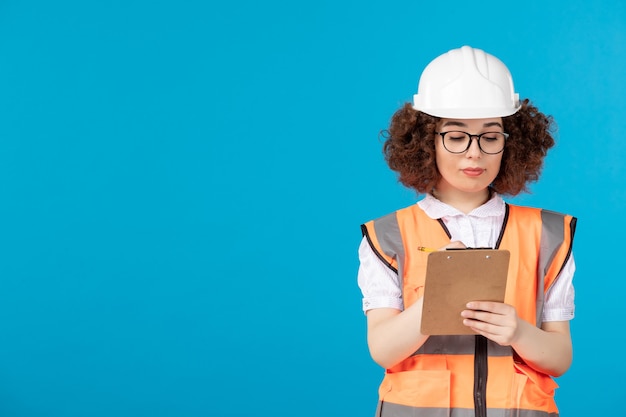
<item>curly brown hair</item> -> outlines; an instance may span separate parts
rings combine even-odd
[[[542,113],[526,98],[522,103],[520,110],[513,115],[502,118],[504,130],[509,136],[506,142],[499,173],[491,186],[497,193],[514,196],[522,192],[528,192],[528,184],[538,180],[547,151],[555,144],[553,136],[556,126],[553,118]],[[421,193],[431,192],[440,178],[435,159],[435,133],[437,124],[441,119],[413,109],[410,103],[406,103],[393,116],[388,129],[380,132],[385,141],[383,147],[385,159],[390,168],[398,173],[398,180],[404,185]]]

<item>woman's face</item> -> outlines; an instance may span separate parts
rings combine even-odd
[[[482,152],[479,146],[477,137],[472,136],[469,148],[463,153],[451,153],[445,148],[442,136],[437,134],[436,141],[436,163],[441,177],[436,187],[437,193],[454,192],[472,193],[483,192],[494,181],[499,171],[503,153],[489,154]],[[503,132],[502,117],[483,119],[443,119],[437,124],[438,132],[462,131],[474,135],[479,135],[488,132]],[[462,150],[463,134],[451,134],[445,135],[446,145],[451,150]],[[493,147],[494,136],[487,135],[481,139],[481,146],[487,150],[489,146]],[[486,143],[492,141],[491,145]]]

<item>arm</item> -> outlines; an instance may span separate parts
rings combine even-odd
[[[404,311],[388,308],[373,309],[367,312],[367,336],[369,351],[374,361],[384,368],[389,368],[405,359],[421,347],[428,337],[420,333],[423,298],[420,299]]]
[[[423,299],[421,296],[414,304],[403,310],[386,306],[367,310],[367,337],[370,354],[375,362],[386,369],[391,367],[408,357],[421,347],[428,337],[420,333]],[[397,292],[397,297],[401,297],[401,289],[396,275],[392,277],[384,272],[387,268],[380,263],[364,239],[359,250],[361,265],[359,272],[359,284],[365,296],[375,297],[382,295],[388,297]],[[465,246],[460,242],[456,241],[446,245],[443,249],[450,247],[461,248]],[[381,288],[388,286],[394,289],[390,292],[386,291],[380,294]],[[375,281],[376,285],[370,287],[371,281]],[[371,291],[372,287],[376,291]]]
[[[543,322],[541,329],[518,317],[515,308],[508,304],[492,302],[472,302],[467,305],[468,309],[463,311],[464,324],[473,329],[477,333],[503,346],[510,346],[531,366],[537,370],[553,376],[559,376],[565,373],[572,363],[572,345],[568,321]]]

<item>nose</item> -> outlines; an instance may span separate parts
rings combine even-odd
[[[470,136],[470,145],[466,153],[466,157],[475,158],[480,158],[482,153],[479,144],[478,136]]]

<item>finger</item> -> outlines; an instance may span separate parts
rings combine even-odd
[[[483,311],[469,310],[464,310],[461,312],[461,316],[466,319],[474,320],[476,322],[485,323],[497,327],[510,327],[513,322],[508,315],[495,314],[490,312]]]
[[[442,247],[440,250],[451,249],[464,249],[467,247],[460,241],[452,241],[452,242]]]
[[[491,339],[499,335],[501,328],[498,326],[485,322],[472,319],[467,319],[467,318],[463,320],[463,324],[468,327],[470,327],[473,331]]]
[[[475,310],[463,310],[460,315],[465,318],[474,320],[482,322],[492,323],[494,320],[494,315],[490,312]]]
[[[506,315],[511,313],[510,305],[506,304],[497,302],[485,301],[473,301],[466,304],[466,308],[473,310],[490,312],[496,314]]]

